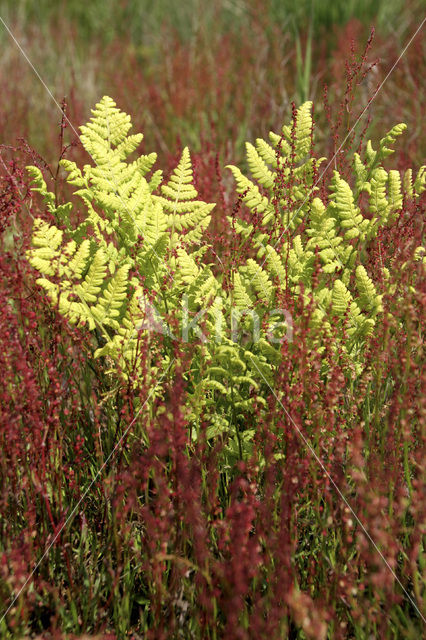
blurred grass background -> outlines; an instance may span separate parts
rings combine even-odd
[[[411,20],[413,12],[421,11],[422,2],[407,2],[403,0],[300,0],[296,3],[291,0],[220,0],[213,2],[206,0],[186,0],[182,3],[171,0],[129,0],[125,1],[103,0],[71,0],[52,3],[51,0],[40,0],[36,2],[29,0],[2,0],[2,17],[26,27],[35,23],[47,33],[51,22],[66,21],[78,29],[79,46],[84,48],[90,40],[97,39],[105,45],[120,36],[137,46],[145,44],[156,45],[164,26],[173,27],[183,42],[190,40],[201,26],[206,29],[237,33],[244,26],[254,18],[259,19],[260,13],[269,24],[280,25],[282,29],[296,28],[303,29],[312,17],[314,22],[314,35],[320,35],[337,25],[344,25],[353,18],[368,24],[374,21],[379,29],[389,33],[401,19]]]
[[[309,98],[315,101],[320,135],[328,136],[322,108],[323,83],[330,85],[330,96],[337,102],[344,92],[345,72],[344,60],[350,58],[350,44],[353,39],[356,52],[361,55],[373,25],[377,32],[367,62],[380,58],[380,62],[358,90],[359,111],[399,54],[423,18],[425,4],[419,0],[339,0],[329,1],[301,0],[296,3],[289,0],[196,0],[123,0],[59,1],[3,0],[0,14],[58,101],[67,96],[69,117],[76,127],[89,119],[91,106],[104,94],[111,95],[123,109],[130,113],[137,129],[144,132],[147,149],[156,151],[165,158],[187,143],[197,153],[211,144],[224,160],[237,162],[242,158],[244,141],[277,129],[288,119],[293,99],[297,104]],[[2,99],[0,109],[0,143],[11,144],[21,135],[51,163],[57,155],[57,140],[60,112],[21,54],[4,26],[0,24]],[[425,58],[424,38],[420,34],[377,98],[371,111],[373,135],[375,123],[380,123],[380,131],[402,119],[408,123],[412,138],[406,141],[408,158],[418,162],[423,133],[424,74],[421,66]]]

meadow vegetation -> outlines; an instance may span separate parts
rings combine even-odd
[[[261,2],[254,0],[60,3],[4,1],[1,16],[53,95],[47,91],[0,22],[2,94],[0,116],[0,637],[206,639],[216,640],[421,638],[426,614],[424,464],[426,394],[423,349],[425,295],[424,42],[421,31],[399,61],[400,54],[423,19],[421,2]],[[277,308],[288,313],[275,341],[267,325]],[[192,320],[204,309],[198,328],[182,338],[182,313]],[[154,307],[169,330],[146,324],[147,310]],[[235,307],[243,318],[236,338],[229,320]],[[223,317],[221,340],[216,340],[218,317]],[[254,339],[254,312],[259,320],[259,337]]]

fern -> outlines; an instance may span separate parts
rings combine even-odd
[[[376,236],[380,228],[394,222],[400,213],[403,203],[403,189],[399,172],[382,168],[382,163],[393,151],[392,146],[405,129],[405,124],[396,125],[380,141],[376,151],[368,141],[364,156],[355,153],[353,160],[353,186],[335,170],[328,186],[329,197],[316,198],[313,171],[324,159],[314,160],[311,145],[313,140],[311,106],[309,102],[298,109],[292,125],[283,126],[281,135],[270,132],[270,143],[257,138],[255,146],[247,144],[247,163],[254,180],[249,179],[237,167],[229,166],[236,181],[236,188],[254,217],[263,214],[261,224],[256,227],[234,221],[234,228],[257,253],[258,265],[250,258],[234,277],[234,295],[240,306],[259,301],[265,306],[265,313],[276,307],[278,290],[289,290],[294,295],[299,295],[303,289],[306,302],[312,297],[315,303],[310,326],[330,332],[332,315],[337,316],[341,326],[347,325],[348,340],[341,345],[359,367],[363,346],[382,310],[382,294],[377,293],[374,283],[360,262],[364,247]],[[414,180],[411,169],[404,176],[404,191],[409,197],[417,198],[426,186],[425,168],[422,167]],[[318,260],[321,268],[314,287],[312,279]],[[368,195],[368,208],[366,212],[361,197],[362,191]]]
[[[132,375],[134,385],[147,363],[141,363],[140,340],[149,340],[152,376],[171,367],[173,335],[164,318],[186,318],[187,339],[195,338],[187,375],[191,421],[195,435],[201,420],[209,419],[208,437],[227,437],[229,455],[242,455],[249,453],[257,415],[266,407],[265,394],[281,361],[281,349],[270,340],[282,294],[311,303],[312,348],[323,351],[322,335],[336,335],[335,347],[353,361],[356,371],[361,371],[364,345],[383,312],[382,298],[387,285],[378,285],[361,263],[366,249],[381,227],[394,223],[403,206],[403,196],[417,199],[426,188],[425,167],[414,177],[409,169],[402,180],[398,171],[387,171],[382,165],[405,126],[397,125],[380,142],[376,150],[369,141],[363,155],[354,154],[353,178],[344,179],[336,170],[326,189],[319,194],[314,175],[323,159],[313,157],[312,104],[306,101],[296,112],[291,124],[283,126],[280,134],[270,132],[269,142],[259,139],[246,145],[247,162],[252,178],[247,177],[238,167],[230,166],[238,191],[252,218],[231,221],[251,257],[225,277],[226,287],[205,261],[205,235],[214,205],[200,200],[194,184],[190,154],[187,148],[166,182],[161,170],[154,170],[155,152],[129,161],[143,139],[142,134],[130,135],[131,119],[106,96],[93,108],[91,121],[81,128],[81,141],[94,162],[81,168],[67,159],[60,162],[83,205],[85,217],[79,226],[72,225],[72,203],[57,203],[38,168],[28,167],[34,190],[40,194],[56,225],[35,219],[28,260],[41,276],[36,280],[59,311],[73,324],[86,325],[98,341],[95,358],[107,357],[124,376]],[[281,341],[291,336],[288,318],[276,331]],[[424,260],[424,249],[418,248],[413,259]],[[200,317],[199,328],[193,321]]]
[[[261,139],[257,139],[255,146],[246,143],[247,162],[253,176],[260,186],[245,176],[238,167],[232,165],[228,166],[235,178],[238,192],[243,196],[243,201],[255,217],[261,215],[264,228],[268,233],[259,231],[254,240],[260,258],[264,255],[267,240],[277,240],[279,236],[275,231],[278,215],[284,226],[294,230],[300,222],[301,218],[308,213],[310,196],[318,190],[313,184],[314,164],[318,167],[325,158],[320,158],[316,161],[310,156],[312,129],[311,102],[306,102],[297,110],[293,126],[283,126],[281,135],[271,132],[270,137],[272,145]],[[292,188],[285,193],[279,193],[279,184],[292,182]]]
[[[397,211],[401,209],[403,204],[403,199],[401,187],[401,180],[400,173],[395,170],[390,170],[388,176],[388,192],[389,212],[392,214]]]
[[[344,262],[346,257],[342,255],[341,247],[344,239],[338,235],[338,227],[336,218],[331,215],[319,198],[315,198],[311,203],[310,218],[311,223],[306,233],[309,237],[306,248],[315,251],[318,249],[323,268],[324,273],[333,273],[337,270],[343,267],[342,258]]]
[[[167,225],[171,230],[170,246],[175,246],[177,237],[174,232],[186,231],[185,235],[180,237],[180,241],[190,245],[199,242],[211,219],[211,212],[214,206],[197,200],[198,193],[193,184],[193,173],[189,150],[185,146],[179,163],[166,184],[161,185],[162,196],[156,197],[165,210],[167,218]]]
[[[335,279],[332,294],[332,312],[339,316],[342,316],[346,314],[349,308],[349,306],[352,300],[352,296],[345,285],[340,279]]]
[[[348,183],[340,177],[336,170],[331,184],[331,189],[333,193],[332,198],[333,207],[340,222],[341,227],[345,230],[345,239],[350,240],[358,237],[363,241],[366,237],[368,228],[371,224],[368,220],[363,218],[359,208],[355,203],[353,193]]]
[[[357,288],[359,292],[359,303],[362,308],[370,312],[374,313],[374,315],[383,310],[381,302],[382,300],[382,296],[377,294],[373,281],[369,277],[363,265],[358,265],[355,272]]]
[[[99,324],[103,324],[111,326],[115,329],[119,329],[120,326],[115,318],[120,317],[120,312],[127,294],[127,290],[128,272],[131,265],[125,264],[116,271],[106,286],[95,307],[92,308],[92,313],[97,320]]]
[[[165,311],[165,276],[170,283],[176,264],[167,251],[171,245],[180,244],[191,249],[209,223],[213,205],[195,199],[197,195],[192,179],[192,169],[188,149],[184,150],[181,160],[167,184],[162,184],[162,171],[157,171],[148,177],[156,159],[156,154],[142,155],[131,163],[126,158],[137,149],[143,138],[142,134],[129,135],[131,124],[130,117],[118,109],[111,98],[105,96],[92,111],[91,121],[81,128],[83,145],[94,161],[95,166],[85,165],[82,170],[73,162],[65,160],[60,161],[68,176],[68,182],[76,188],[75,194],[81,198],[87,210],[86,219],[75,229],[70,223],[71,203],[56,206],[54,194],[49,192],[40,171],[34,167],[28,167],[35,190],[41,194],[49,211],[63,223],[70,240],[66,245],[63,241],[63,232],[56,227],[40,220],[34,222],[33,247],[28,253],[29,262],[43,275],[41,283],[62,313],[75,323],[87,323],[90,329],[98,328],[108,344],[99,351],[120,357],[115,347],[126,345],[121,322],[131,323],[133,317],[140,317],[128,308],[135,303],[131,295],[130,270],[137,270],[161,312]],[[177,277],[168,307],[179,297],[183,283]],[[203,281],[203,294],[216,289],[211,273]],[[118,332],[119,339],[109,334],[111,329]],[[164,196],[154,193],[159,186]],[[129,349],[129,358],[133,357],[133,346]],[[130,325],[125,330],[132,333]]]
[[[252,259],[247,260],[247,273],[254,288],[258,296],[263,302],[267,303],[270,301],[273,288],[271,281],[269,279],[267,273]]]

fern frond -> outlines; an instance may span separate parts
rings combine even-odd
[[[260,138],[256,138],[256,150],[258,154],[265,164],[271,166],[275,169],[277,169],[277,154],[275,149],[264,140]]]
[[[261,300],[267,303],[271,300],[273,286],[266,272],[252,259],[247,259],[247,271],[256,292]]]
[[[248,165],[253,176],[259,183],[267,189],[271,189],[274,184],[274,175],[268,168],[266,164],[256,149],[252,144],[247,142],[246,145],[247,157]]]
[[[144,230],[144,240],[145,246],[152,248],[160,241],[167,228],[167,221],[163,210],[160,204],[157,202],[147,207],[147,217]]]
[[[35,218],[33,225],[32,248],[27,251],[27,258],[33,267],[45,275],[55,275],[59,266],[58,261],[60,254],[58,250],[62,242],[63,232],[53,225],[51,225],[39,218]]]
[[[127,294],[128,286],[128,274],[130,265],[126,264],[117,270],[110,280],[100,296],[96,305],[91,307],[91,312],[99,323],[113,326],[115,329],[119,328],[116,318],[120,317],[120,312]]]
[[[420,196],[426,189],[426,164],[419,169],[416,178],[414,182],[414,191],[417,196]]]
[[[334,170],[334,176],[331,183],[332,195],[332,201],[334,209],[340,221],[342,228],[346,229],[345,236],[346,240],[350,240],[357,237],[364,239],[370,222],[362,217],[359,207],[355,205],[353,193],[349,185],[345,180],[341,178],[338,172]]]
[[[78,284],[75,289],[77,294],[86,302],[96,302],[99,293],[103,282],[106,275],[107,267],[106,265],[107,261],[104,251],[102,249],[98,249],[95,254],[87,274],[82,283]]]
[[[335,280],[332,292],[332,312],[339,316],[343,316],[348,310],[349,306],[352,301],[352,297],[349,291],[343,282],[339,279]]]
[[[401,123],[396,125],[380,140],[379,147],[379,152],[381,157],[386,157],[394,153],[394,149],[391,149],[389,145],[393,145],[398,137],[403,134],[407,127],[406,123]]]
[[[200,274],[200,270],[193,258],[182,248],[177,249],[178,259],[177,261],[179,270],[178,273],[179,280],[188,285],[194,283],[197,278]]]
[[[389,209],[391,213],[398,210],[402,208],[403,200],[401,185],[401,181],[400,172],[396,170],[390,170],[388,174],[388,193]]]
[[[296,156],[295,159],[297,163],[309,153],[311,147],[312,125],[313,127],[311,111],[313,102],[307,101],[297,109],[296,116],[295,143],[295,152]]]
[[[375,287],[372,281],[369,277],[364,266],[360,265],[356,269],[355,273],[356,279],[356,283],[359,294],[359,303],[363,309],[364,309],[375,314],[382,310],[381,300],[381,296],[377,294]]]
[[[51,225],[39,218],[34,219],[32,243],[35,247],[49,248],[54,252],[62,244],[63,232],[53,225]]]
[[[238,309],[248,309],[253,306],[253,302],[245,286],[242,281],[240,274],[237,271],[234,275],[233,287],[234,303]]]
[[[52,211],[55,207],[55,196],[53,192],[48,191],[46,183],[43,177],[42,173],[39,168],[35,166],[30,165],[26,167],[26,168],[31,178],[32,187],[31,187],[33,191],[40,193],[42,196],[46,204],[49,211]]]
[[[386,194],[386,186],[388,182],[388,173],[381,167],[379,167],[373,171],[370,183],[370,195],[369,199],[370,211],[376,215],[379,223],[382,225],[387,223],[389,212],[389,206]],[[371,232],[371,227],[369,231]]]
[[[170,199],[172,203],[171,206],[175,203],[197,198],[198,193],[193,185],[193,178],[192,165],[188,147],[185,147],[180,160],[177,166],[174,170],[167,184],[161,186],[161,190],[164,196]]]
[[[266,253],[268,266],[271,272],[278,280],[283,286],[286,281],[285,269],[282,263],[281,257],[279,255],[272,246],[268,245],[265,247]]]
[[[403,183],[404,191],[408,197],[413,197],[414,192],[413,185],[412,169],[408,168],[405,172],[404,174]]]
[[[118,109],[115,102],[109,96],[104,96],[92,111],[93,116],[88,124],[80,127],[82,133],[80,139],[86,149],[97,165],[101,166],[106,164],[107,160],[112,160],[107,153],[114,147],[118,147],[118,160],[128,155],[126,146],[119,147],[126,138],[128,132],[131,127],[131,117]],[[137,134],[138,145],[142,139],[142,134]],[[129,146],[133,146],[133,141],[131,141]]]
[[[263,213],[268,208],[269,202],[267,197],[261,195],[258,187],[241,172],[239,168],[229,164],[226,168],[230,169],[237,183],[237,192],[240,194],[244,194],[243,200],[248,207],[252,210],[256,210],[259,213]]]
[[[306,231],[306,233],[310,238],[306,246],[308,250],[315,251],[318,247],[324,273],[331,273],[343,267],[341,247],[343,240],[337,233],[337,222],[333,215],[331,215],[331,210],[326,208],[319,198],[314,198],[311,204],[310,211],[310,224]]]
[[[88,186],[86,181],[80,169],[76,164],[77,163],[64,158],[60,160],[60,165],[68,172],[67,183],[71,184],[80,188],[87,188]]]
[[[414,261],[422,261],[424,265],[425,263],[426,265],[426,249],[422,246],[420,246],[415,249],[413,257]]]
[[[368,180],[369,176],[369,172],[367,168],[362,161],[358,153],[354,153],[354,159],[353,163],[354,171],[356,178],[356,188],[359,193],[364,190],[370,193],[370,184]]]

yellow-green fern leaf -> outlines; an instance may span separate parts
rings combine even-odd
[[[277,277],[282,286],[286,281],[286,276],[285,269],[283,265],[281,257],[279,255],[273,247],[268,244],[265,248],[267,258],[267,262],[270,272],[276,277]]]
[[[31,178],[32,190],[41,194],[43,198],[47,205],[48,210],[51,211],[55,208],[55,203],[56,199],[54,193],[48,191],[46,183],[43,177],[42,173],[38,167],[29,165],[26,168]]]
[[[90,241],[87,239],[85,239],[75,253],[64,269],[65,274],[69,277],[76,279],[81,279],[83,271],[85,271],[90,251]]]
[[[104,96],[92,111],[93,116],[88,124],[80,127],[82,134],[80,138],[83,145],[95,162],[100,166],[106,163],[107,159],[107,154],[113,146],[116,147],[124,141],[131,126],[131,121],[130,116],[121,111],[116,107],[116,103],[108,96]],[[139,142],[142,139],[139,133]],[[119,157],[121,157],[123,152],[120,152]],[[113,166],[110,171],[113,173]]]
[[[256,138],[256,150],[258,154],[267,165],[271,165],[275,170],[277,167],[277,163],[276,150],[264,140],[260,138]]]
[[[163,171],[161,170],[156,170],[152,175],[148,183],[149,185],[150,192],[152,193],[157,190],[157,189],[161,183],[163,178]]]
[[[262,213],[267,209],[269,202],[267,197],[261,195],[258,187],[250,180],[236,167],[232,165],[228,165],[227,168],[229,168],[232,172],[237,184],[237,192],[244,195],[243,200],[248,207],[252,210],[256,210],[258,213]]]
[[[165,215],[161,206],[158,202],[149,206],[148,210],[146,223],[144,231],[144,246],[149,247],[153,247],[165,233],[167,229],[167,223]]]
[[[128,287],[128,279],[129,265],[127,264],[118,269],[109,281],[107,287],[103,290],[102,294],[98,299],[96,306],[91,306],[91,312],[100,324],[110,324],[111,319],[115,319],[120,316],[120,311],[126,298]],[[113,324],[114,328],[117,324],[116,322]]]
[[[343,282],[339,279],[336,279],[333,286],[332,297],[332,311],[335,315],[342,316],[348,311],[349,306],[352,301],[352,297],[349,291]]]
[[[334,209],[339,217],[342,228],[346,230],[345,235],[346,241],[358,237],[364,240],[369,224],[369,220],[363,218],[359,208],[355,205],[353,193],[348,183],[342,179],[337,171],[334,171],[334,175],[331,186],[333,191],[332,202]]]
[[[367,168],[362,161],[358,153],[354,153],[354,164],[353,162],[355,177],[356,175],[356,187],[358,192],[365,191],[370,192],[370,184],[368,180],[369,173]]]
[[[250,280],[254,287],[260,299],[267,303],[271,300],[273,288],[272,284],[268,277],[267,273],[263,270],[261,266],[256,263],[253,259],[249,258],[247,261],[247,270]]]
[[[32,266],[45,275],[54,275],[58,272],[59,266],[58,260],[60,255],[58,249],[62,242],[63,232],[53,225],[51,225],[39,218],[35,218],[33,225],[32,248],[27,251],[27,258]]]
[[[143,139],[143,133],[137,133],[139,134],[127,135],[121,142],[116,145],[116,152],[119,158],[122,160],[126,159],[131,153],[133,153],[141,143]],[[147,155],[141,155],[132,165],[138,168],[142,175],[144,175],[151,169],[157,158],[157,153],[152,153]]]
[[[268,362],[272,362],[274,364],[279,364],[281,357],[280,351],[276,348],[271,345],[267,340],[261,337],[258,341],[257,345],[263,355],[267,358]]]
[[[76,163],[67,159],[60,160],[60,165],[68,172],[67,183],[71,184],[80,188],[88,188],[87,182],[84,177],[80,169],[76,164]]]
[[[49,248],[54,252],[62,243],[63,232],[53,225],[51,225],[39,218],[34,219],[32,243],[34,247],[40,247]]]
[[[177,275],[180,281],[181,281],[187,285],[191,284],[196,280],[200,273],[200,269],[199,268],[192,257],[183,249],[179,248],[177,251],[178,257],[177,261],[179,269]]]
[[[390,170],[388,174],[388,194],[389,208],[391,213],[402,208],[403,200],[401,185],[401,179],[400,172],[396,170]]]
[[[219,366],[212,366],[207,368],[205,373],[206,377],[210,377],[214,375],[219,376],[220,378],[225,380],[228,379],[229,373],[229,371]]]
[[[306,246],[308,250],[315,251],[318,247],[324,273],[332,273],[337,269],[343,267],[341,256],[341,246],[343,239],[337,235],[337,225],[336,220],[332,214],[332,208],[326,208],[319,198],[314,198],[311,204],[310,211],[310,218],[311,222],[310,226],[306,229],[306,233],[310,238]]]
[[[209,225],[211,220],[211,216],[207,215],[198,223],[196,227],[190,230],[182,236],[182,242],[189,246],[198,244],[201,240],[204,235],[205,231]]]
[[[356,279],[356,283],[359,294],[359,302],[362,308],[368,311],[377,313],[382,310],[381,301],[381,296],[377,294],[377,292],[373,282],[369,277],[365,268],[363,265],[359,265],[356,269],[355,273]]]
[[[417,196],[420,196],[426,189],[426,164],[419,169],[416,178],[414,182],[414,191]]]
[[[426,264],[426,249],[422,246],[420,246],[415,249],[413,256],[414,261],[420,261],[424,263],[422,264]]]
[[[234,376],[233,379],[233,383],[236,384],[246,384],[252,387],[256,390],[259,390],[259,385],[253,377],[245,376]]]
[[[312,101],[307,101],[297,109],[296,117],[295,140],[295,144],[296,162],[305,157],[309,153],[311,146],[312,126],[312,117],[311,113],[312,109]]]
[[[178,165],[173,172],[167,184],[161,186],[161,192],[173,202],[178,202],[195,199],[198,194],[193,184],[193,175],[189,149],[185,147]]]
[[[221,383],[218,381],[214,379],[208,378],[209,379],[204,379],[202,382],[202,386],[206,389],[210,389],[218,391],[224,396],[227,396],[229,392],[227,388]]]
[[[398,137],[406,130],[407,126],[405,123],[401,123],[394,126],[380,141],[379,145],[379,149],[381,157],[386,157],[394,153],[394,149],[392,149],[387,145],[393,145]]]
[[[84,281],[76,286],[76,293],[86,302],[96,302],[99,293],[106,275],[106,265],[107,259],[103,250],[99,248],[95,253],[94,257]]]
[[[403,182],[404,190],[407,196],[409,197],[413,197],[413,186],[412,169],[410,168],[405,171],[404,176]]]
[[[290,156],[291,148],[289,143],[287,140],[291,141],[291,137],[289,133],[290,129],[286,126],[283,126],[283,135],[279,135],[273,132],[269,132],[269,137],[273,145],[274,149],[278,150],[280,156],[286,158]],[[288,174],[288,168],[287,171]]]
[[[219,289],[219,285],[215,277],[209,268],[205,268],[202,274],[202,277],[198,279],[196,284],[195,297],[194,299],[196,303],[202,306],[206,306],[216,295]]]
[[[386,196],[386,185],[388,181],[388,173],[381,167],[374,170],[371,179],[371,187],[369,200],[370,212],[375,213],[384,225],[387,221],[389,210],[388,202]]]
[[[261,185],[268,189],[272,189],[274,182],[274,175],[268,168],[266,164],[256,149],[251,143],[247,142],[246,145],[246,152],[248,165],[253,176]]]
[[[237,271],[234,275],[233,288],[234,303],[238,309],[247,309],[252,308],[253,302],[245,286],[242,281],[240,274]]]

